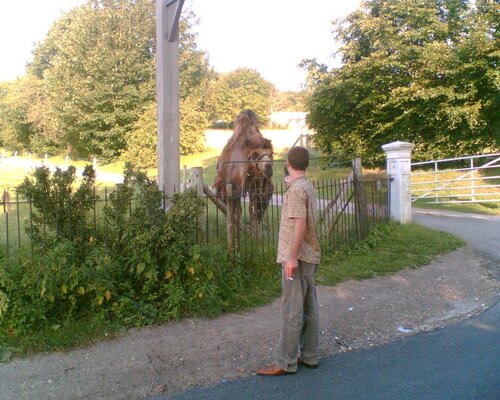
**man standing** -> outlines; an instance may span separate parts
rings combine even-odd
[[[258,370],[256,374],[266,376],[276,376],[285,374],[296,373],[299,364],[313,369],[318,366],[319,319],[315,282],[315,275],[320,259],[320,248],[316,232],[316,197],[314,187],[307,178],[305,172],[309,164],[309,151],[302,147],[293,147],[288,154],[286,164],[290,175],[288,184],[288,188],[284,198],[280,224],[277,261],[282,265],[282,327],[276,362],[272,366]]]

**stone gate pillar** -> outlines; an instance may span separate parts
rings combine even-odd
[[[390,193],[390,217],[402,223],[410,223],[412,219],[411,212],[412,212],[411,201],[410,183],[411,163],[411,153],[415,146],[411,143],[398,141],[381,146],[386,154],[387,175],[391,178]]]

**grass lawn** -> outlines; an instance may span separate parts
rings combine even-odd
[[[408,268],[414,268],[428,264],[438,255],[449,252],[463,245],[462,241],[449,234],[432,230],[415,224],[403,225],[392,223],[378,226],[367,239],[359,244],[355,250],[339,250],[334,253],[325,254],[318,275],[318,284],[333,285],[352,279],[364,279],[393,273]],[[23,356],[39,352],[64,350],[87,345],[108,339],[125,330],[118,321],[89,318],[56,330],[48,329],[29,336],[14,338],[0,334],[0,354],[13,351],[18,355]],[[279,269],[277,268],[273,279],[256,281],[254,285],[240,295],[229,308],[233,311],[252,308],[266,303],[280,295],[280,282]],[[213,317],[211,310],[207,310],[207,316]],[[269,268],[275,268],[274,264]]]
[[[492,203],[475,203],[453,204],[431,203],[418,200],[412,204],[415,207],[421,208],[452,211],[468,213],[474,213],[492,215],[500,215],[500,202]]]
[[[18,156],[16,163],[8,164],[4,164],[0,163],[0,190],[10,188],[11,191],[20,184],[21,184],[25,176],[29,175],[32,170],[32,165],[41,165],[43,159],[34,157],[22,156]],[[208,173],[208,177],[212,179],[215,175],[215,166],[220,152],[217,150],[207,150],[207,151],[186,156],[181,156],[180,160],[181,170],[181,180],[184,166],[188,168],[203,166]],[[50,166],[64,167],[66,165],[72,165],[79,169],[85,167],[90,162],[82,160],[70,160],[67,164],[64,157],[50,157],[46,160]],[[125,165],[124,161],[105,164],[98,163],[97,168],[99,172],[103,172],[107,174],[115,174],[120,175],[124,172]],[[96,182],[98,186],[114,186],[114,181],[100,180],[99,175]],[[152,168],[147,170],[148,176],[152,177],[156,177],[157,173],[157,168]]]
[[[318,283],[326,285],[334,285],[340,282],[352,279],[365,279],[393,273],[406,268],[414,268],[428,264],[438,255],[449,252],[465,244],[462,240],[450,234],[434,230],[415,224],[400,225],[394,222],[376,227],[369,237],[359,244],[355,250],[348,251],[342,250],[325,255],[319,272]]]
[[[442,171],[436,176],[432,170],[418,169],[412,171],[411,181],[412,185],[412,197],[426,196],[413,202],[414,206],[422,208],[436,209],[453,211],[494,215],[500,215],[500,187],[493,187],[500,184],[500,179],[496,178],[500,173],[500,167],[494,167],[486,170],[477,171],[475,175],[474,187],[474,193],[477,195],[476,200],[481,200],[481,203],[466,203],[471,200],[471,181],[462,178],[467,178],[467,171]],[[441,203],[435,201],[434,196],[438,196]],[[459,201],[464,201],[464,203],[459,203]]]

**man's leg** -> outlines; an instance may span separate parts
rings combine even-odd
[[[299,265],[293,274],[293,280],[286,279],[282,266],[282,326],[280,339],[277,354],[277,360],[276,365],[280,368],[288,372],[295,372],[297,369],[297,361],[299,349],[299,343],[301,334],[303,318],[303,287]]]
[[[301,359],[308,365],[318,365],[319,327],[319,311],[315,283],[315,273],[318,266],[301,261],[299,261],[301,268],[301,279],[303,283],[304,290],[303,313],[303,325],[300,340]]]

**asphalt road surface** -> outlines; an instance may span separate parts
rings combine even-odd
[[[455,235],[463,239],[476,251],[493,262],[500,264],[500,216],[494,216],[435,211],[420,209],[413,211],[413,221],[417,223],[433,229],[446,231]]]
[[[169,397],[159,397],[163,399],[191,400],[198,399],[274,399],[292,400],[296,399],[383,400],[500,400],[500,306],[498,304],[476,318],[429,333],[425,333],[378,348],[352,353],[345,353],[322,360],[320,367],[315,370],[301,369],[298,374],[271,378],[255,376],[245,379],[223,383],[212,387],[197,389]]]
[[[175,399],[179,400],[204,399],[280,399],[394,400],[500,400],[500,302],[477,317],[432,332],[421,333],[381,347],[355,352],[339,354],[321,360],[320,368],[313,370],[302,368],[297,374],[271,378],[255,376],[188,391],[171,396],[155,397],[155,399]],[[469,215],[454,213],[440,213],[416,210],[413,221],[431,228],[450,232],[464,239],[472,248],[498,267],[500,263],[500,217]]]

